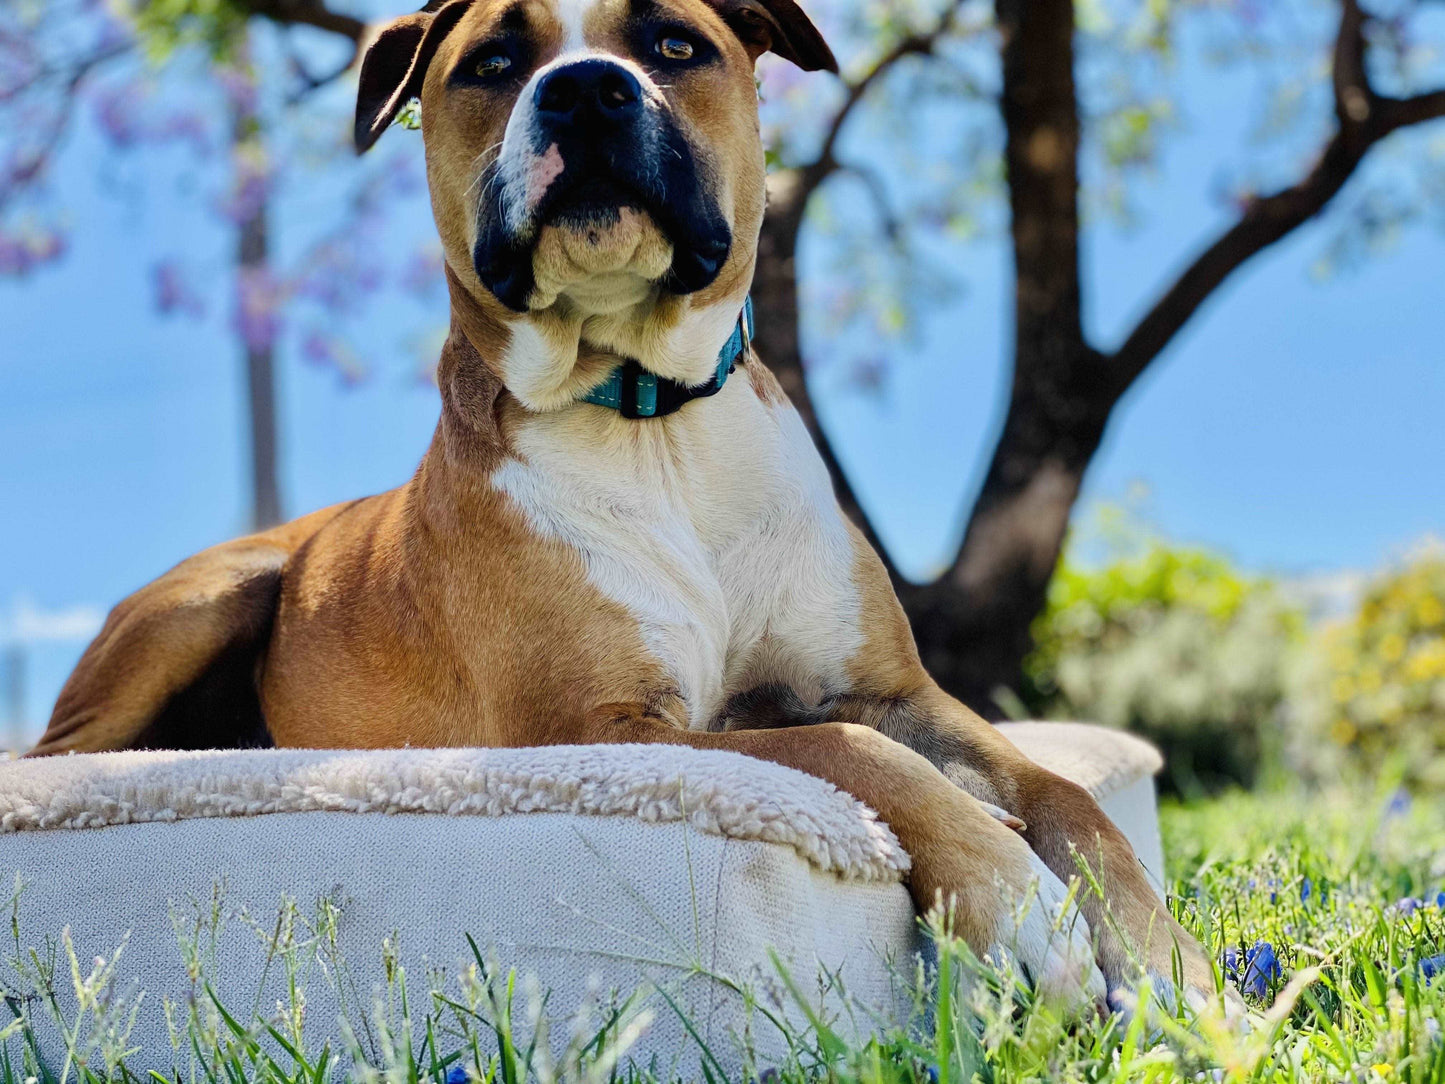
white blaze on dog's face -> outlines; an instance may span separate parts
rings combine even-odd
[[[753,65],[768,48],[808,69],[837,69],[832,54],[793,0],[450,0],[396,21],[382,31],[363,63],[355,134],[360,149],[370,146],[410,98],[419,96],[433,208],[450,271],[479,305],[478,327],[468,329],[514,394],[535,410],[571,403],[598,382],[623,354],[651,371],[692,385],[707,382],[750,285],[764,204],[764,172]]]

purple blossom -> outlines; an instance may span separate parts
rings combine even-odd
[[[443,253],[439,246],[430,246],[425,249],[413,253],[402,274],[401,281],[402,287],[409,292],[420,297],[430,296],[436,288],[445,282]]]
[[[238,278],[237,291],[236,328],[249,350],[264,350],[273,344],[279,331],[281,293],[271,275],[263,268],[243,268]]]
[[[252,220],[261,212],[269,191],[269,174],[263,156],[251,148],[244,148],[235,155],[234,181],[230,192],[221,205],[221,213],[231,221],[238,224]]]
[[[228,102],[235,111],[244,114],[254,114],[257,106],[257,82],[251,75],[235,67],[226,67],[216,70],[215,75],[225,94]]]
[[[1402,915],[1406,916],[1411,915],[1425,905],[1425,901],[1417,897],[1405,897],[1397,901],[1393,905],[1393,909]]]
[[[134,81],[106,88],[95,95],[95,117],[100,127],[116,147],[127,148],[138,142],[142,134],[140,119],[142,113],[140,106],[141,90]]]
[[[1387,819],[1402,817],[1408,814],[1412,803],[1410,793],[1403,787],[1399,787],[1394,791],[1386,808],[1385,815]]]
[[[1235,979],[1242,992],[1261,998],[1267,996],[1270,982],[1280,979],[1282,970],[1272,943],[1259,939],[1245,954],[1242,980],[1240,976],[1240,961],[1238,948],[1232,947],[1226,949],[1223,962],[1226,973],[1231,979]]]
[[[0,276],[21,276],[33,270],[38,266],[57,258],[64,253],[66,246],[65,240],[61,235],[51,232],[32,231],[18,234],[7,234],[0,231]]]
[[[1435,977],[1445,972],[1445,954],[1441,954],[1419,960],[1418,966],[1426,985],[1430,985]]]
[[[153,267],[152,275],[157,307],[162,314],[180,313],[197,319],[204,315],[205,307],[202,298],[188,283],[179,265],[173,260],[162,260]]]
[[[169,116],[157,129],[156,134],[159,139],[188,143],[197,154],[205,155],[211,150],[212,142],[206,116],[199,111],[182,111]]]
[[[163,110],[156,107],[157,94],[151,85],[138,77],[105,86],[92,94],[95,118],[99,127],[116,147],[127,150],[147,141],[155,143],[174,142],[188,143],[197,154],[206,155],[212,148],[213,140],[206,113],[198,108],[169,109],[169,100]]]
[[[316,329],[307,334],[302,343],[302,356],[308,362],[315,365],[335,369],[349,386],[361,383],[366,378],[366,370],[353,353],[341,340],[324,334]]]

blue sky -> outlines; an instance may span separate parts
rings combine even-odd
[[[99,135],[82,125],[62,155],[57,194],[68,210],[72,249],[64,261],[25,280],[0,282],[0,629],[22,611],[107,606],[195,550],[244,531],[247,506],[242,373],[227,321],[226,232],[201,200],[176,195],[182,161],[169,151],[122,162],[98,181],[95,163],[106,154]],[[1428,534],[1445,534],[1445,476],[1441,416],[1445,403],[1445,235],[1427,226],[1408,231],[1386,252],[1322,282],[1309,272],[1339,224],[1329,215],[1251,263],[1217,295],[1122,404],[1087,480],[1086,506],[1146,484],[1148,520],[1171,537],[1215,547],[1252,569],[1289,576],[1377,566]],[[948,260],[967,289],[922,327],[919,349],[893,366],[886,395],[870,398],[826,376],[818,381],[819,403],[853,476],[904,568],[921,575],[945,559],[956,539],[999,418],[1008,332],[1008,250],[997,236],[950,250]],[[353,388],[287,350],[280,372],[284,498],[292,514],[404,482],[427,445],[439,405],[435,390],[416,378],[425,347],[445,324],[444,299],[429,303],[387,297],[363,317],[353,337],[369,347],[370,379]],[[1237,82],[1187,64],[1182,79],[1183,115],[1156,172],[1134,189],[1141,220],[1128,231],[1100,223],[1086,233],[1088,323],[1103,346],[1112,342],[1174,268],[1226,223],[1215,195],[1221,171],[1244,157],[1255,102]],[[155,316],[150,267],[181,248],[208,271],[208,316],[199,322]],[[26,713],[39,725],[83,643],[58,640],[33,647]],[[335,196],[322,187],[284,196],[275,227],[283,245]],[[387,235],[400,253],[432,230],[423,198],[400,203]],[[803,252],[804,270],[824,266],[827,254],[817,242]],[[420,138],[397,130],[388,136],[420,156]],[[1414,139],[1445,141],[1439,121]]]

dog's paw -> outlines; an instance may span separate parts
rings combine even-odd
[[[1021,965],[1040,999],[1069,1013],[1080,1012],[1104,1003],[1107,985],[1095,959],[1089,926],[1065,884],[1030,850],[1031,882],[1024,898],[1013,902],[1013,912],[1009,917],[1007,938],[992,949],[993,953],[1012,957]]]
[[[1126,1025],[1134,1019],[1143,1004],[1151,1000],[1166,1014],[1173,1016],[1180,1012],[1180,988],[1171,977],[1150,969],[1137,983],[1111,986],[1107,998],[1108,1010],[1121,1017]],[[1238,992],[1227,984],[1219,994],[1194,985],[1185,984],[1182,991],[1183,1005],[1195,1016],[1213,1014],[1232,1027],[1246,1031],[1250,1026],[1247,1006]]]

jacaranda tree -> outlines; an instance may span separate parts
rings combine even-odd
[[[893,572],[929,669],[950,689],[988,714],[999,686],[1015,686],[1084,474],[1119,400],[1235,271],[1329,206],[1378,144],[1393,139],[1416,183],[1355,187],[1333,255],[1345,254],[1423,209],[1440,177],[1425,141],[1395,135],[1445,115],[1445,80],[1436,55],[1418,38],[1430,0],[1381,0],[1369,11],[1349,0],[878,0],[817,0],[807,6],[845,61],[838,82],[765,64],[761,92],[773,171],[755,286],[759,347],[810,426],[849,514],[879,540],[811,403],[799,330],[799,294],[827,310],[828,339],[811,353],[874,378],[878,361],[903,351],[921,305],[949,305],[953,293],[919,241],[1007,229],[1013,257],[1012,380],[996,445],[954,557],[932,583],[916,584]],[[230,194],[217,205],[235,225],[235,327],[249,377],[257,524],[278,519],[273,369],[279,328],[312,320],[302,350],[351,374],[358,364],[336,316],[384,286],[436,281],[409,258],[380,259],[376,233],[399,186],[415,182],[415,146],[392,151],[394,158],[348,166],[354,193],[347,220],[313,241],[294,265],[279,267],[267,221],[278,181],[339,150],[346,128],[326,87],[347,76],[372,18],[397,12],[362,10],[360,0],[34,0],[0,10],[0,273],[23,274],[65,251],[48,185],[56,150],[81,107],[91,107],[116,148],[154,139],[227,150]],[[1117,344],[1095,343],[1084,331],[1080,209],[1102,222],[1124,205],[1139,214],[1129,180],[1154,160],[1174,110],[1176,53],[1185,28],[1207,25],[1222,77],[1268,67],[1277,91],[1262,107],[1273,155],[1224,195],[1234,220],[1178,268],[1139,269],[1155,299]],[[841,255],[822,282],[799,282],[797,255],[806,230],[829,230],[831,208],[862,193],[870,213],[830,232]],[[156,269],[161,307],[194,308],[180,259]],[[183,98],[144,93],[159,84],[192,88]]]

